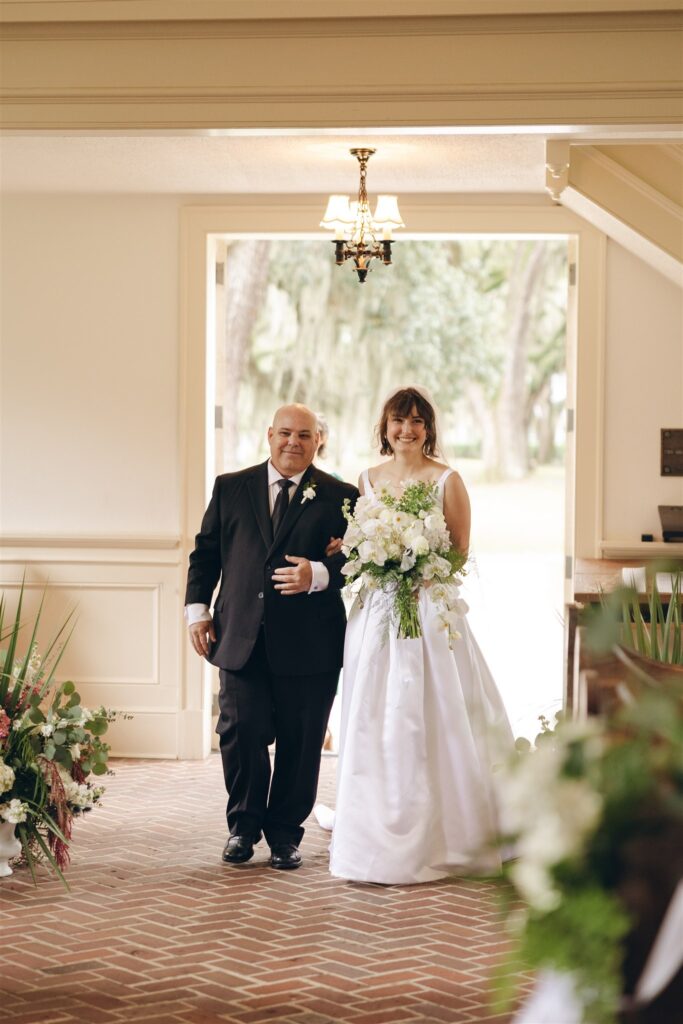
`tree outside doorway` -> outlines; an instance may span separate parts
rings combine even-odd
[[[379,462],[372,433],[384,395],[396,385],[416,383],[429,388],[442,412],[445,456],[462,473],[472,497],[474,566],[469,578],[472,626],[499,683],[518,734],[534,735],[538,716],[560,706],[562,687],[562,595],[567,274],[566,240],[461,238],[444,241],[400,241],[392,268],[377,267],[363,286],[349,269],[335,267],[329,242],[239,239],[219,245],[219,315],[217,319],[216,433],[217,473],[242,467],[266,458],[265,430],[277,405],[301,401],[325,417],[331,434],[322,468],[354,481],[363,467]]]

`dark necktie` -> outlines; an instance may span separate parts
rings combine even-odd
[[[276,536],[286,513],[289,503],[289,495],[290,479],[282,478],[276,482],[280,488],[275,502],[272,517],[273,536]]]

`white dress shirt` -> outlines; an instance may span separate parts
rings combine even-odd
[[[321,562],[311,561],[312,580],[308,595],[328,589],[329,581],[329,573],[327,567]],[[201,603],[193,603],[185,606],[184,614],[188,626],[197,622],[210,620],[211,616],[208,605]],[[279,489],[278,481],[283,477],[269,459],[268,464],[268,494],[271,518]],[[299,485],[305,471],[294,476],[290,477],[290,501],[295,490]]]

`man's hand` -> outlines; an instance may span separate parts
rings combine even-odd
[[[209,641],[216,642],[216,635],[213,620],[209,619],[193,623],[189,627],[190,640],[195,651],[201,656],[207,656],[209,651]]]
[[[293,567],[284,567],[276,569],[272,577],[274,584],[274,589],[279,591],[284,595],[290,595],[309,592],[312,583],[313,575],[310,561],[302,557],[285,555],[287,562],[293,563]]]
[[[342,545],[342,539],[338,538],[330,537],[330,539],[325,550],[325,556],[330,557],[335,554],[341,551]]]

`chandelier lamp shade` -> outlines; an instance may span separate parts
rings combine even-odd
[[[390,265],[392,261],[391,249],[394,229],[404,227],[396,195],[379,195],[374,213],[371,213],[366,187],[367,165],[370,157],[375,153],[374,149],[359,148],[349,150],[357,159],[360,166],[360,181],[357,201],[351,202],[348,195],[330,195],[320,226],[335,232],[335,263],[342,266],[347,260],[352,260],[360,283],[365,283],[372,259],[378,259],[385,265]]]

